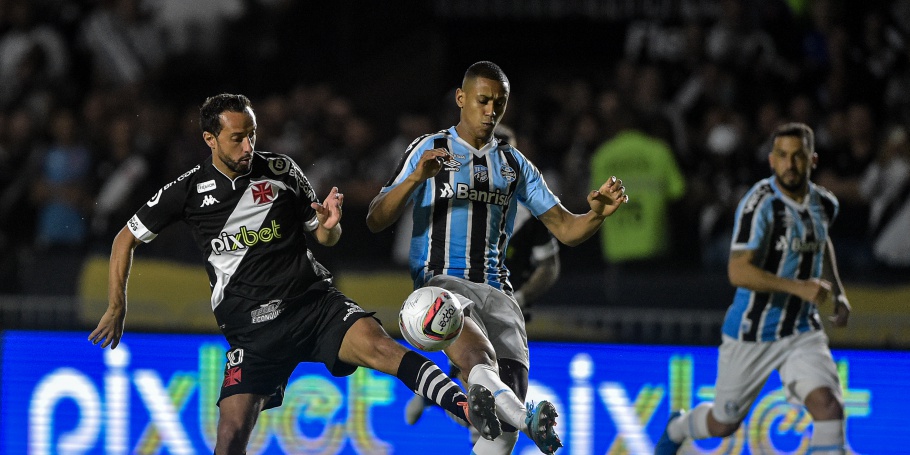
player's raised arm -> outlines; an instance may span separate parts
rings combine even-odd
[[[450,155],[444,148],[438,148],[425,151],[413,172],[399,184],[387,192],[379,193],[371,202],[366,221],[371,232],[379,232],[392,225],[402,214],[409,198],[416,188],[428,179],[436,175],[442,168],[443,161]]]
[[[539,218],[560,242],[570,246],[576,246],[591,237],[601,226],[605,218],[611,215],[623,204],[628,201],[622,181],[613,176],[598,189],[590,192],[587,197],[591,210],[584,214],[579,215],[568,211],[564,206],[558,204],[543,213]]]
[[[316,230],[313,233],[318,242],[325,246],[333,246],[340,240],[342,230],[340,222],[342,215],[342,207],[344,198],[343,194],[339,192],[337,187],[333,187],[328,195],[322,204],[314,202],[310,205],[316,212],[318,223]]]
[[[112,247],[109,267],[108,306],[97,327],[93,330],[88,339],[94,344],[101,342],[101,348],[105,348],[110,345],[113,350],[118,346],[123,333],[127,307],[127,299],[126,290],[134,249],[141,243],[125,225],[115,238]]]

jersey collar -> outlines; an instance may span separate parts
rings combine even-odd
[[[798,210],[803,210],[809,207],[809,203],[815,190],[815,186],[813,182],[810,181],[808,185],[808,190],[801,202],[795,201],[780,190],[777,183],[776,176],[771,176],[770,179],[771,186],[773,190],[779,197],[782,200],[787,204]]]
[[[450,134],[457,142],[465,147],[476,156],[484,156],[494,149],[498,146],[498,138],[492,137],[490,141],[485,144],[479,149],[474,148],[471,144],[461,138],[458,134],[455,127],[453,126],[448,129]]]

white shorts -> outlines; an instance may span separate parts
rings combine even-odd
[[[744,342],[725,335],[719,348],[718,369],[713,415],[718,422],[729,424],[740,422],[744,419],[765,383],[774,370],[778,371],[788,400],[796,404],[802,404],[809,393],[818,388],[827,387],[841,400],[842,394],[838,373],[828,345],[828,338],[823,331],[812,331],[798,334],[771,342]]]
[[[511,359],[519,362],[529,369],[529,353],[527,335],[523,315],[516,301],[511,297],[487,284],[475,283],[461,278],[445,275],[436,275],[426,282],[425,286],[438,286],[455,293],[470,313],[470,317],[480,328],[489,340],[494,348],[497,358],[502,359]]]

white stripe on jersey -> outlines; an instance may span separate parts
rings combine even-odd
[[[254,201],[253,192],[249,190],[254,184],[267,182],[285,192],[289,189],[283,182],[277,180],[263,179],[249,182],[233,211],[226,221],[221,231],[230,235],[237,233],[244,227],[248,230],[259,230],[271,209],[273,203],[260,204]],[[212,265],[216,279],[212,291],[211,304],[214,311],[224,298],[224,291],[233,274],[236,272],[249,248],[245,247],[234,249],[229,248],[219,252],[213,251],[208,258],[208,262]]]

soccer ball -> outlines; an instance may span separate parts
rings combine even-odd
[[[410,294],[403,304],[399,313],[399,327],[404,338],[413,346],[418,349],[431,352],[443,350],[455,341],[460,334],[464,323],[464,315],[461,302],[450,292],[442,288],[433,286],[428,286],[416,290]]]

